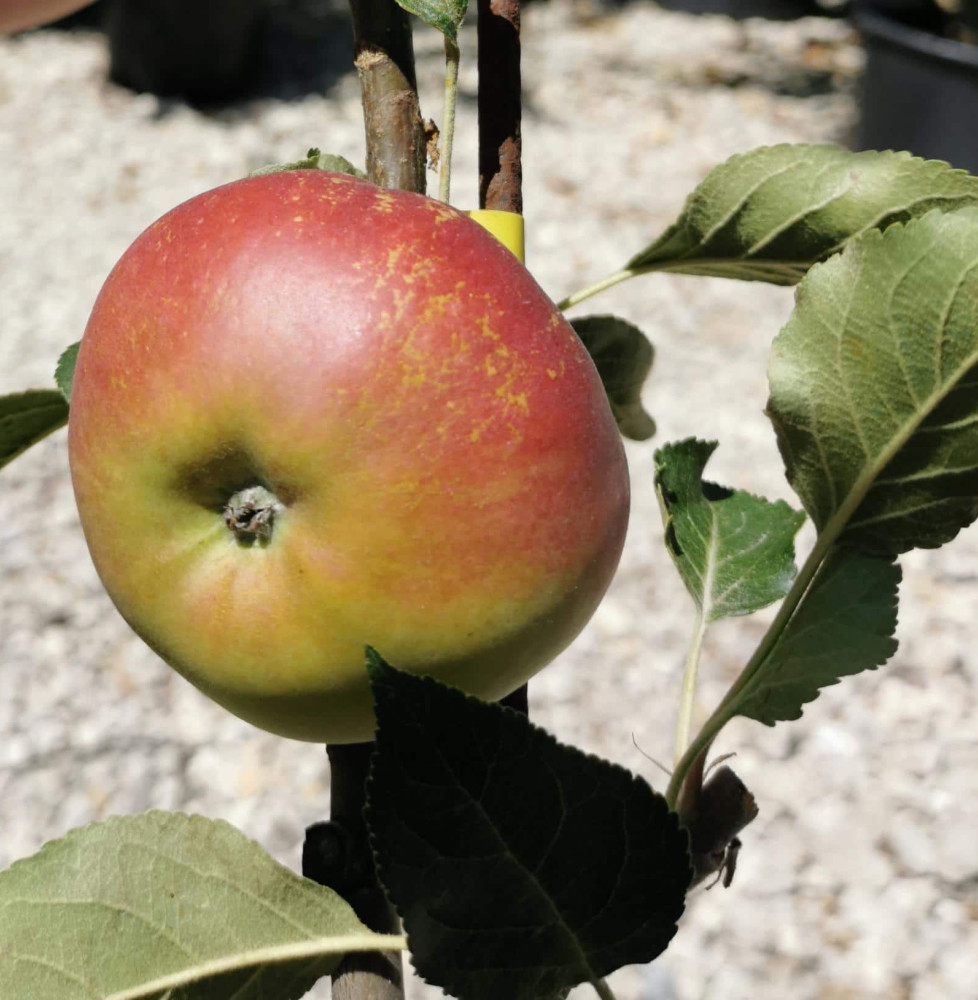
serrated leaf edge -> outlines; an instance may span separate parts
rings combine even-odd
[[[712,480],[703,479],[701,475],[701,486],[713,486],[719,489],[729,491],[731,495],[739,495],[774,508],[784,508],[798,516],[795,537],[808,518],[807,512],[798,510],[782,498],[774,500],[748,490],[731,487]],[[719,445],[719,440],[708,440],[692,436],[662,445],[655,453],[655,460],[658,465],[658,456],[667,449],[692,443],[706,446],[710,449],[706,456],[701,471],[705,470],[707,464]],[[658,486],[658,467],[654,476],[656,481],[656,493],[659,500],[666,531],[673,520],[673,513],[667,509]],[[711,547],[716,535],[715,527],[716,519],[715,514],[711,519]],[[704,496],[704,500],[711,509],[716,502],[710,500]],[[694,601],[705,614],[706,608],[694,597]],[[706,615],[708,625],[723,619],[714,619]],[[671,547],[667,545],[670,557],[675,562]],[[732,615],[728,617],[745,617],[740,615]],[[792,566],[795,559],[793,553]]]
[[[486,702],[452,685],[446,684],[429,675],[411,673],[396,669],[371,647],[366,647],[376,660],[370,660],[371,685],[383,682],[383,675],[405,674],[414,680],[449,690],[467,702],[497,710],[506,716],[514,716],[560,748],[570,751],[581,758],[595,761],[620,773],[632,784],[643,784],[660,804],[664,822],[673,825],[678,834],[685,834],[687,868],[688,872],[687,892],[694,873],[692,865],[689,832],[662,793],[656,791],[641,775],[637,775],[621,765],[573,745],[562,742],[544,728],[534,723],[523,713],[497,702]],[[384,884],[384,861],[369,823],[371,789],[374,783],[373,760],[379,752],[379,740],[375,746],[366,784],[367,804],[364,814],[367,818],[368,840],[379,881]],[[415,968],[416,975],[428,984],[444,990],[442,985],[431,980]],[[678,922],[687,907],[683,901],[670,940],[678,930]],[[392,898],[391,904],[402,921],[405,913]],[[590,970],[590,964],[582,951],[581,971]],[[602,977],[581,980],[597,987]],[[576,936],[568,928],[570,938],[579,952]],[[407,933],[407,945],[410,952],[411,934]],[[562,917],[559,922],[565,927]],[[523,863],[516,859],[521,868]],[[549,901],[548,893],[543,896]]]
[[[854,672],[844,672],[823,684],[819,684],[813,697],[801,704],[797,716],[769,721],[745,714],[738,708],[734,714],[772,728],[780,722],[796,721],[804,716],[805,708],[815,703],[826,688],[834,687],[841,683],[843,679],[869,671],[875,671],[890,661],[899,647],[899,643],[895,636],[899,621],[899,588],[902,582],[902,569],[898,560],[893,559],[897,569],[896,588],[891,600],[886,605],[894,610],[894,632],[888,637],[893,645],[890,651],[877,662],[865,666]],[[798,604],[794,612],[784,628],[778,641],[741,692],[741,703],[747,702],[759,682],[758,678],[763,674],[767,661],[777,653],[781,640],[790,627],[794,616],[804,607],[804,597]]]
[[[81,345],[80,341],[67,346],[60,354],[55,369],[55,382],[66,402],[70,403],[74,374],[77,364],[78,351]]]
[[[882,232],[906,223],[895,222],[880,231],[880,223],[893,214],[910,211],[916,205],[929,200],[926,194],[898,205],[891,206],[811,261],[787,264],[771,261],[754,261],[752,256],[784,231],[787,224],[776,230],[748,249],[742,258],[690,258],[698,245],[704,245],[734,217],[761,186],[779,173],[799,166],[801,159],[761,179],[738,200],[729,212],[710,229],[696,244],[679,256],[665,260],[649,259],[649,255],[675,237],[689,232],[683,221],[702,195],[701,187],[712,174],[759,153],[795,149],[802,157],[805,151],[839,150],[839,146],[829,143],[802,144],[790,143],[777,143],[734,154],[713,168],[687,197],[677,219],[655,240],[626,263],[625,268],[637,274],[652,271],[679,271],[683,273],[725,277],[742,266],[753,272],[766,269],[771,275],[766,280],[776,283],[778,278],[784,278],[789,285],[797,282],[813,267],[842,251],[854,241],[875,230]],[[945,167],[944,173],[971,176],[967,170],[954,168],[944,160],[915,156],[907,151],[865,150],[851,153],[855,165],[861,160],[895,160],[908,164],[913,162]],[[796,224],[808,214],[822,208],[843,196],[844,192],[817,205],[809,206],[804,213],[789,220],[789,224]],[[978,203],[962,194],[958,199],[963,204],[932,210],[944,215]],[[717,275],[713,269],[719,266],[728,273]]]

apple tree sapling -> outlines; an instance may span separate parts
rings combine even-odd
[[[380,187],[404,190],[424,195],[426,188],[427,127],[421,116],[417,85],[411,20],[407,10],[389,0],[350,0],[354,37],[355,62],[359,76],[366,143],[366,179]],[[330,821],[308,827],[303,845],[302,874],[353,899],[356,912],[372,930],[397,932],[400,928],[399,918],[378,879],[363,818],[372,743],[340,744],[327,744],[330,766]],[[403,994],[403,966],[400,952],[389,951],[378,954],[361,952],[348,955],[332,975],[332,992],[337,1000],[357,1000],[368,995],[379,1000],[395,1000]]]
[[[333,890],[284,870],[226,824],[163,812],[112,820],[75,831],[0,875],[0,995],[58,999],[298,997],[346,956],[407,948],[420,975],[464,1000],[555,998],[581,982],[609,1000],[608,974],[625,964],[651,961],[669,945],[692,884],[732,880],[741,836],[759,804],[730,767],[712,768],[707,756],[736,715],[770,725],[799,718],[821,689],[893,656],[901,553],[945,544],[978,515],[978,178],[906,155],[783,145],[741,155],[716,168],[691,194],[675,223],[614,273],[559,303],[566,311],[615,283],[659,271],[798,285],[794,315],[772,345],[767,411],[801,511],[704,478],[716,442],[686,438],[650,454],[667,549],[692,600],[692,633],[679,703],[674,768],[664,795],[624,769],[560,744],[520,714],[440,682],[493,698],[518,684],[570,640],[607,586],[621,542],[628,490],[617,432],[645,440],[655,429],[638,396],[652,363],[652,346],[631,322],[601,314],[564,321],[514,257],[447,205],[319,170],[320,161],[225,186],[180,206],[144,234],[108,279],[79,354],[67,351],[57,377],[67,400],[43,390],[0,398],[0,464],[69,419],[72,469],[93,557],[120,608],[157,650],[230,708],[274,730],[313,739],[364,740],[376,719],[376,747],[360,744],[355,788],[339,797],[370,847],[365,862],[401,918],[406,936],[372,933],[356,910],[357,871]],[[706,633],[717,620],[779,605],[756,649],[707,721],[697,729],[691,712]],[[409,4],[433,24],[458,26],[458,7]],[[796,571],[795,534],[810,519],[816,540]],[[372,166],[405,163],[388,149]]]

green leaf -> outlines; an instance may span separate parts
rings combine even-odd
[[[481,702],[433,680],[395,671],[370,650],[370,670],[379,726],[366,812],[382,882],[403,919],[415,967],[425,979],[466,1000],[538,1000],[585,981],[594,982],[624,964],[649,962],[665,949],[674,934],[690,878],[687,835],[661,796],[622,768],[559,743],[516,711]]]
[[[936,212],[906,225],[864,235],[839,256],[814,269],[798,289],[796,311],[774,343],[769,373],[771,393],[768,408],[792,485],[828,543],[841,539],[869,553],[892,556],[915,547],[938,547],[978,517],[978,208],[944,214]]]
[[[0,997],[36,1000],[259,1000],[269,997],[285,1000],[301,997],[319,977],[330,973],[346,952],[397,948],[404,940],[375,935],[360,923],[350,907],[332,891],[289,872],[229,824],[186,815],[155,812],[115,818],[76,830],[0,874]]]
[[[837,683],[843,677],[883,665],[896,651],[897,598],[901,573],[899,565],[890,560],[874,558],[845,547],[836,547],[825,560],[767,660],[751,679],[734,706],[736,713],[769,725],[801,717],[803,705],[817,698],[820,689]]]
[[[25,392],[0,396],[0,469],[33,445],[66,424],[68,416],[68,406],[62,393],[56,390],[30,390]]]
[[[74,374],[80,342],[76,342],[64,350],[60,356],[55,370],[55,381],[66,402],[70,402]]]
[[[656,487],[666,529],[666,545],[688,589],[707,622],[725,617],[749,614],[785,596],[794,578],[794,537],[806,517],[782,501],[771,502],[742,491],[733,491],[702,479],[703,470],[718,443],[689,439],[660,448],[656,453]]]
[[[600,376],[612,410],[622,435],[633,440],[647,440],[655,434],[655,422],[642,406],[641,391],[653,365],[654,349],[645,334],[631,323],[610,315],[597,315],[570,320],[571,324],[586,348]]]
[[[426,24],[435,28],[452,41],[457,40],[457,33],[467,11],[468,0],[397,0],[398,4],[405,10],[421,19]]]
[[[251,172],[249,176],[254,177],[280,172],[306,169],[321,170],[351,175],[363,180],[367,180],[367,175],[345,158],[336,154],[323,153],[317,148],[310,148],[305,159],[281,164],[274,164],[259,168]]]
[[[978,202],[978,179],[938,161],[926,161],[902,152],[850,152],[830,146],[777,145],[737,155],[713,170],[689,197],[679,218],[662,236],[630,261],[627,268],[663,270],[791,285],[799,281],[813,264],[839,251],[851,239],[867,231],[922,216],[934,208],[949,210]]]

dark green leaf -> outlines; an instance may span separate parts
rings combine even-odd
[[[301,160],[282,164],[274,164],[259,168],[251,172],[249,176],[254,177],[280,172],[306,169],[321,170],[351,175],[363,180],[367,180],[367,175],[342,156],[327,153],[323,155],[318,148],[313,148],[308,151],[307,157]]]
[[[642,406],[641,389],[653,366],[654,350],[645,334],[631,323],[610,315],[599,315],[570,320],[571,324],[584,344],[600,376],[622,435],[633,440],[647,440],[654,435],[656,428],[655,422]]]
[[[55,381],[65,400],[70,403],[74,374],[80,342],[76,342],[64,350],[60,356],[55,370]]]
[[[837,683],[841,677],[881,666],[896,652],[897,595],[901,574],[899,565],[889,560],[870,557],[844,547],[838,547],[826,558],[774,649],[735,704],[736,713],[770,725],[801,717],[803,705],[817,698],[820,688]]]
[[[903,226],[872,232],[853,242],[845,252],[813,270],[799,286],[795,313],[774,344],[770,370],[769,414],[775,426],[790,481],[820,531],[831,542],[839,538],[873,554],[892,556],[915,547],[935,547],[949,540],[978,516],[978,208],[944,214],[936,212]]]
[[[30,447],[64,425],[68,417],[68,406],[62,393],[56,390],[32,390],[0,397],[0,469]]]
[[[468,0],[397,0],[399,6],[417,17],[430,26],[435,28],[452,41],[456,40],[458,29],[464,19],[468,5]]]
[[[666,530],[666,544],[688,589],[708,622],[729,616],[749,614],[785,596],[794,578],[794,537],[806,517],[782,501],[773,503],[745,492],[727,489],[702,479],[703,469],[718,443],[689,439],[660,448],[656,453],[656,486]]]
[[[415,966],[423,977],[464,1000],[538,1000],[580,982],[597,980],[624,964],[649,962],[665,949],[675,932],[690,877],[687,836],[659,794],[620,767],[562,745],[517,712],[481,702],[431,680],[395,671],[372,653],[370,670],[379,727],[369,786],[367,816],[381,879],[403,920]]]
[[[938,161],[926,161],[901,152],[850,152],[830,146],[778,145],[737,155],[713,170],[689,197],[679,219],[657,240],[629,262],[628,268],[665,270],[791,285],[799,281],[813,264],[840,250],[848,240],[866,231],[921,216],[935,208],[948,210],[978,202],[978,179]]]
[[[346,952],[396,946],[397,940],[372,934],[338,895],[279,866],[263,849],[226,823],[177,814],[153,812],[90,825],[44,846],[39,853],[0,873],[0,997],[50,1000],[295,1000],[335,967]]]

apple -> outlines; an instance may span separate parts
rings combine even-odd
[[[0,32],[5,33],[19,31],[56,20],[88,5],[93,0],[0,0]]]
[[[624,451],[597,372],[570,326],[516,258],[475,222],[445,204],[411,193],[384,190],[344,175],[302,169],[241,180],[202,194],[175,208],[138,237],[111,272],[95,303],[77,358],[69,420],[70,465],[81,521],[96,569],[120,613],[155,651],[194,685],[241,718],[284,737],[338,743],[372,739],[374,721],[363,657],[368,643],[398,668],[428,674],[488,700],[502,698],[568,646],[596,609],[617,567],[628,518],[629,488]]]

